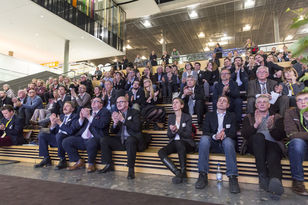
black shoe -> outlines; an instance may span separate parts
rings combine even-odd
[[[200,172],[199,175],[197,182],[195,184],[195,188],[198,189],[204,189],[208,184],[208,177],[206,173],[202,172]]]
[[[58,170],[62,169],[67,168],[67,164],[66,159],[60,159],[60,160],[58,164],[55,169]]]
[[[135,177],[134,168],[129,168],[128,175],[127,174],[127,179],[134,179]]]
[[[180,171],[178,171],[175,176],[175,177],[172,178],[173,185],[174,184],[179,184],[183,182],[183,176]]]
[[[233,175],[229,177],[229,189],[230,193],[231,193],[235,194],[240,193],[240,188],[238,182],[237,176]]]
[[[44,158],[39,164],[34,165],[34,168],[40,168],[45,166],[48,167],[46,166],[51,166],[52,164],[51,165],[51,161],[50,157],[48,157]]]
[[[106,173],[112,171],[114,171],[114,168],[113,164],[106,164],[104,168],[98,171],[100,173]]]
[[[281,182],[278,178],[271,178],[269,182],[268,188],[268,192],[272,193],[272,194],[280,196],[281,195],[284,193],[284,189]]]
[[[264,177],[264,176],[259,174],[259,188],[265,190],[263,191],[268,191],[269,178],[268,177]]]

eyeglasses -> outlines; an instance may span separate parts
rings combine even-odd
[[[128,101],[119,101],[115,103],[119,104],[123,104],[127,102]]]
[[[295,102],[303,103],[304,102],[308,102],[308,97],[304,98],[300,98],[296,100],[298,101]]]
[[[92,100],[92,103],[102,103],[102,101],[96,100]]]
[[[230,75],[230,73],[221,73],[221,75]]]

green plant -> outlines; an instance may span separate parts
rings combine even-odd
[[[301,62],[306,63],[308,63],[308,35],[307,35],[303,37],[294,42],[290,47],[291,52],[294,57],[302,57]],[[295,16],[297,17],[293,18],[293,22],[291,26],[289,27],[292,29],[297,29],[301,27],[307,25],[308,27],[308,12],[306,13],[304,13],[304,9],[302,8],[294,10],[292,10],[289,8],[285,11],[287,12],[291,12],[297,15]]]

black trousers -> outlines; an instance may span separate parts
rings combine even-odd
[[[281,179],[282,177],[282,165],[281,167],[282,152],[278,144],[274,142],[266,140],[264,135],[260,133],[257,133],[249,138],[248,146],[250,153],[251,153],[255,156],[256,160],[256,166],[259,174],[264,174],[264,176],[268,176],[270,178],[276,178]]]
[[[159,157],[162,159],[173,153],[178,153],[179,159],[186,159],[186,154],[193,151],[195,149],[191,145],[186,142],[182,140],[173,140],[164,147],[159,150],[158,153]]]
[[[125,141],[123,145],[121,142],[121,138],[117,136],[113,137],[108,136],[110,137],[103,137],[101,140],[102,164],[111,164],[112,162],[112,151],[122,151],[126,150],[127,152],[127,163],[128,167],[133,168],[135,165],[136,156],[137,148],[137,142],[138,144],[137,138],[129,136]]]
[[[200,127],[202,127],[203,122],[204,114],[206,110],[206,108],[205,101],[203,100],[196,100],[195,103],[194,110],[197,115],[197,120]]]

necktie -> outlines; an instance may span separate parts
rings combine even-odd
[[[265,85],[267,83],[260,83],[261,87],[261,94],[266,94],[267,92]]]
[[[121,131],[121,143],[124,144],[125,138],[125,133],[124,135],[126,127],[123,123]],[[124,120],[126,116],[124,112],[123,114]]]
[[[66,124],[67,118],[68,118],[65,114],[63,121],[64,124]]]
[[[90,139],[92,135],[92,133],[91,133],[89,128],[91,124],[92,123],[88,122],[87,131],[87,139]],[[93,120],[91,121],[93,121],[96,115],[96,112],[93,112],[92,115]]]

